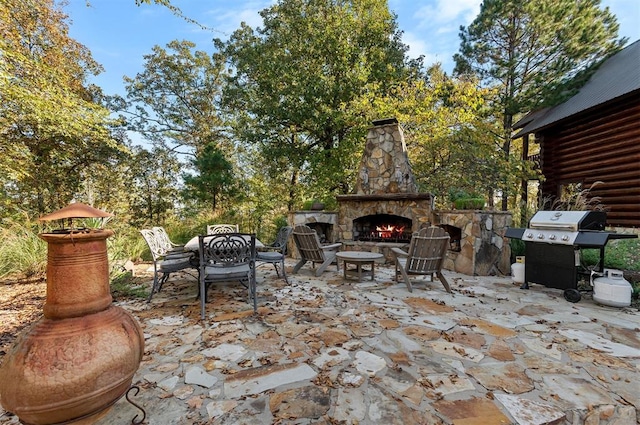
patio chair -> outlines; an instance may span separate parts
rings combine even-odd
[[[409,275],[429,275],[433,282],[433,275],[436,274],[448,293],[452,292],[448,282],[443,275],[441,271],[449,243],[449,236],[443,228],[433,226],[431,227],[422,229],[412,235],[408,253],[398,248],[392,248],[392,251],[396,256],[395,266],[396,264],[395,280],[399,282],[399,276],[401,275],[409,291],[412,292],[412,285]]]
[[[164,227],[158,226],[151,229],[155,234],[160,242],[167,253],[179,253],[184,252],[184,245],[176,244],[171,241]]]
[[[256,261],[263,263],[268,263],[273,264],[278,277],[280,277],[278,269],[278,265],[280,265],[282,270],[282,274],[287,284],[289,283],[286,274],[284,260],[286,255],[288,240],[293,230],[293,228],[289,226],[284,226],[279,230],[274,242],[266,245],[258,251]]]
[[[154,294],[160,291],[163,285],[169,278],[171,273],[196,268],[193,262],[193,256],[191,252],[175,253],[168,252],[158,238],[157,234],[152,229],[142,229],[140,231],[150,250],[152,257],[154,270],[153,277],[153,284],[147,302],[150,302]]]
[[[207,225],[207,235],[227,233],[239,233],[239,226],[236,224],[215,224],[213,225]]]
[[[332,262],[336,262],[337,268],[339,272],[339,263],[336,259],[336,254],[342,244],[338,243],[321,246],[317,233],[312,229],[305,225],[297,225],[293,231],[293,236],[295,244],[300,254],[301,258],[299,262],[294,266],[293,273],[295,275],[306,262],[311,262],[314,268],[316,263],[321,263],[315,272],[315,276],[320,276]]]
[[[248,288],[249,300],[253,302],[253,310],[257,312],[257,303],[255,269],[256,252],[255,245],[255,234],[225,233],[226,234],[204,235],[199,236],[199,294],[201,305],[201,319],[204,320],[207,300],[207,290],[211,283],[238,280]]]

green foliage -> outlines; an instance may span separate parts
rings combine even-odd
[[[409,74],[404,58],[407,47],[401,44],[396,22],[385,1],[371,0],[354,0],[343,2],[324,0],[282,0],[261,12],[264,26],[255,30],[245,25],[233,33],[228,42],[217,41],[218,47],[229,60],[236,73],[225,88],[225,106],[232,111],[241,111],[234,123],[234,130],[240,139],[255,145],[264,165],[263,173],[276,179],[277,188],[286,183],[289,211],[300,203],[300,194],[296,186],[302,184],[318,196],[330,193],[348,193],[352,175],[360,153],[358,132],[367,124],[356,105],[359,97],[373,92],[380,93]]]
[[[483,209],[486,202],[484,198],[473,197],[471,198],[465,198],[457,199],[454,203],[456,209]]]
[[[237,193],[238,187],[235,183],[232,164],[226,159],[221,150],[216,147],[213,143],[209,143],[196,157],[191,163],[198,174],[194,175],[186,173],[181,174],[185,184],[183,195],[186,199],[195,199],[210,205],[212,212],[215,212],[219,202],[223,196],[232,197]]]
[[[112,160],[126,149],[110,134],[110,127],[113,123],[108,110],[99,104],[100,91],[86,82],[88,75],[96,75],[102,70],[85,47],[68,36],[67,17],[53,0],[5,0],[0,9],[0,150],[3,160],[0,164],[0,180],[4,205],[9,214],[25,208],[40,213],[66,205],[80,190],[86,170],[97,164]]]
[[[142,283],[136,279],[128,272],[122,272],[110,280],[110,285],[111,294],[115,302],[116,301],[121,298],[147,298],[149,294],[148,283]]]
[[[219,102],[226,72],[224,60],[215,61],[219,56],[212,56],[203,51],[194,50],[196,45],[190,41],[176,41],[168,43],[167,50],[155,45],[151,54],[145,56],[144,70],[133,78],[125,77],[127,100],[119,99],[120,109],[128,118],[130,128],[141,133],[146,139],[159,146],[166,146],[177,152],[182,147],[187,147],[187,153],[196,152],[213,142],[221,149],[224,145],[231,151],[232,146],[226,138],[219,108]]]
[[[4,278],[8,276],[17,276],[23,278],[30,279],[36,277],[43,276],[46,270],[47,254],[47,246],[45,242],[38,237],[37,226],[32,223],[22,224],[18,222],[13,222],[0,228],[0,238],[3,242],[0,246],[0,278]]]
[[[132,226],[142,227],[148,224],[160,223],[171,216],[179,198],[179,193],[177,189],[180,165],[174,154],[167,150],[155,147],[150,151],[138,147],[133,149],[133,156],[128,172],[131,186],[129,191],[123,194],[128,200],[131,212],[130,221]]]
[[[604,267],[608,268],[624,270],[640,271],[640,239],[620,239],[608,242],[605,250]],[[596,265],[600,259],[600,254],[599,249],[581,249],[581,261],[583,265],[587,267]]]

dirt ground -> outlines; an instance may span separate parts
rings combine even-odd
[[[4,356],[16,338],[24,328],[39,319],[42,315],[42,310],[46,297],[46,280],[42,277],[34,280],[22,281],[10,280],[0,281],[0,359]]]

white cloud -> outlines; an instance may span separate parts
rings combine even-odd
[[[414,17],[419,20],[419,26],[424,28],[435,25],[455,24],[456,29],[460,25],[467,25],[476,17],[479,11],[481,0],[435,0],[435,2],[430,2],[416,11]]]

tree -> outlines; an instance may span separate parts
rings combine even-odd
[[[214,144],[210,143],[192,161],[192,165],[198,174],[194,175],[183,173],[182,175],[185,185],[185,197],[188,199],[193,199],[210,204],[212,212],[216,211],[219,201],[222,196],[233,194],[234,183],[233,166],[225,157],[221,150],[217,148]]]
[[[109,111],[98,103],[99,89],[86,84],[87,75],[100,73],[101,69],[85,46],[68,37],[67,15],[51,0],[3,0],[0,14],[0,153],[3,157],[0,167],[0,180],[3,184],[5,204],[16,206],[35,214],[40,214],[68,203],[81,187],[83,172],[93,164],[111,159],[125,148],[111,137]]]
[[[121,99],[119,110],[128,116],[130,129],[138,132],[154,144],[192,155],[209,144],[214,142],[220,147],[231,147],[226,135],[224,123],[219,108],[220,97],[226,72],[224,61],[219,61],[204,51],[193,51],[195,43],[175,40],[169,43],[166,50],[158,46],[154,46],[152,54],[145,55],[144,71],[133,77],[125,77],[127,96],[127,102]]]
[[[502,150],[505,160],[509,160],[514,117],[522,113],[558,103],[568,96],[584,82],[587,76],[601,61],[624,45],[625,40],[617,40],[618,25],[615,18],[607,8],[599,9],[600,0],[486,0],[482,3],[480,13],[468,28],[461,27],[461,39],[460,52],[454,56],[457,74],[477,73],[489,87],[497,87],[498,95],[495,101],[495,109],[502,122]],[[513,190],[505,183],[499,188],[503,190],[502,209],[507,210],[507,195]]]
[[[131,213],[131,224],[137,226],[146,223],[162,223],[174,210],[179,201],[178,180],[180,164],[175,155],[165,149],[156,147],[150,151],[138,146],[132,148],[133,156],[129,165],[128,174],[130,181],[130,190],[128,196]]]
[[[365,122],[360,112],[352,107],[358,98],[374,89],[379,92],[410,75],[405,60],[406,47],[401,42],[394,16],[389,11],[385,0],[282,0],[261,12],[265,26],[255,30],[244,24],[230,38],[228,42],[217,41],[218,47],[228,58],[235,73],[225,91],[225,105],[232,111],[244,111],[236,126],[238,138],[259,145],[268,163],[278,164],[287,158],[293,165],[289,172],[289,181],[294,185],[306,176],[315,181],[318,177],[331,182],[335,191],[344,193],[350,187],[343,171],[351,169],[357,160],[357,137],[363,133],[353,134],[353,130],[363,126]]]
[[[485,195],[491,203],[491,190],[509,176],[516,177],[520,175],[509,162],[505,162],[495,136],[496,123],[487,115],[486,98],[490,96],[490,90],[478,88],[477,80],[452,78],[446,75],[438,64],[427,70],[425,79],[409,81],[399,84],[384,95],[371,99],[363,98],[363,102],[370,108],[369,114],[377,113],[383,116],[394,116],[401,122],[413,171],[420,190],[434,194],[441,207],[448,207],[445,203],[448,192],[452,188]]]

